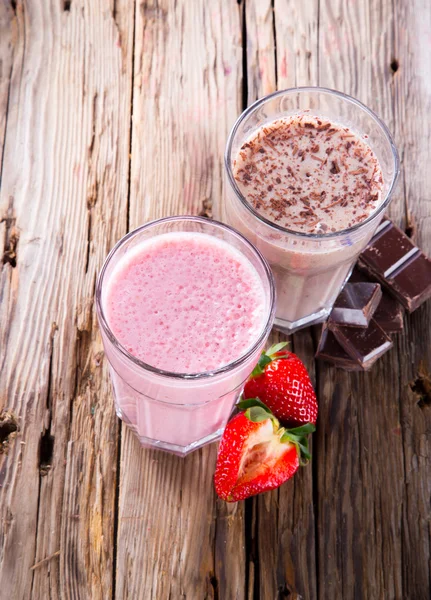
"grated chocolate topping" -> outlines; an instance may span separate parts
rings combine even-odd
[[[378,160],[365,138],[346,127],[311,115],[297,115],[279,119],[258,129],[241,147],[233,164],[234,177],[241,192],[254,209],[267,219],[292,230],[308,233],[319,233],[339,231],[363,221],[376,210],[383,200],[383,174]]]

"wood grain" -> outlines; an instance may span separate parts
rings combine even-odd
[[[94,313],[94,279],[109,249],[127,231],[151,219],[180,213],[224,217],[223,149],[230,128],[245,105],[274,90],[299,85],[323,85],[352,94],[374,109],[393,131],[402,160],[402,174],[389,213],[431,255],[430,133],[431,91],[431,4],[423,0],[307,0],[177,1],[75,0],[3,1],[0,10],[0,596],[13,600],[78,598],[213,599],[360,599],[428,600],[431,591],[430,460],[431,302],[406,319],[404,332],[397,337],[395,347],[367,374],[348,374],[312,359],[320,328],[299,332],[290,339],[293,349],[304,359],[319,393],[320,417],[313,443],[313,464],[277,491],[233,506],[217,500],[211,485],[217,446],[209,446],[183,459],[141,448],[131,433],[115,417],[106,363]]]
[[[431,370],[431,306],[429,301],[408,319],[406,333],[400,340],[399,347],[400,416],[403,450],[404,472],[401,531],[402,549],[402,596],[406,598],[425,600],[430,595],[431,569],[431,538],[429,525],[431,521],[431,485],[430,472],[431,438],[430,434],[431,416],[430,397],[416,388],[424,372],[428,377]],[[431,66],[427,58],[431,49],[431,4],[417,1],[407,4],[397,1],[395,9],[394,47],[388,72],[393,82],[396,139],[403,159],[403,178],[402,197],[405,214],[402,222],[410,231],[416,243],[431,256],[431,204],[429,164],[431,157],[430,139],[431,129],[429,114],[431,107]]]
[[[229,128],[240,110],[242,49],[239,8],[236,3],[211,2],[178,3],[171,0],[159,2],[146,1],[140,4],[136,16],[133,103],[130,227],[134,228],[147,220],[175,214],[206,214],[210,209],[216,218],[219,214],[223,183],[222,174],[222,157]],[[121,456],[125,458],[121,468],[117,567],[117,598],[243,598],[244,580],[242,508],[216,507],[212,479],[215,464],[216,446],[207,447],[183,459],[140,448],[128,430],[123,429]]]
[[[12,6],[3,2],[0,6],[0,165],[2,164],[4,144],[5,140],[7,115],[9,104],[9,99],[11,76],[13,60],[14,44],[16,33],[16,20]]]
[[[429,536],[418,523],[429,519],[429,510],[423,504],[423,498],[429,495],[429,483],[425,464],[420,462],[422,482],[413,494],[406,482],[408,463],[413,457],[406,458],[406,436],[410,437],[409,454],[413,455],[410,419],[423,435],[425,414],[410,403],[409,383],[415,370],[411,349],[429,364],[429,336],[426,350],[410,333],[411,324],[422,317],[422,332],[430,332],[430,308],[429,304],[407,320],[406,331],[397,338],[397,347],[382,358],[369,374],[349,375],[318,365],[319,394],[321,405],[321,424],[317,433],[318,459],[317,479],[318,493],[318,518],[320,542],[318,581],[326,584],[319,588],[319,597],[425,598],[429,592]],[[394,11],[391,3],[346,3],[331,0],[320,4],[319,79],[321,85],[338,88],[357,97],[379,113],[392,127],[401,155],[405,160],[405,144],[413,145],[412,134],[419,127],[423,130],[424,98],[430,98],[411,87],[409,71],[416,72],[414,57],[404,55],[406,71],[393,72],[391,65],[402,49],[394,37],[394,30],[401,34],[402,46],[414,44],[414,30],[406,21],[405,11]],[[420,179],[415,176],[413,169],[404,169],[404,182],[396,193],[390,209],[391,216],[401,225],[406,223],[404,192],[408,184],[421,191]],[[416,171],[427,177],[426,157],[428,152],[420,136],[414,136],[414,144],[418,149]],[[419,109],[414,114],[405,108],[398,89],[403,80]],[[406,543],[405,530],[414,531],[415,544],[422,547],[421,554],[413,559],[410,545]],[[404,509],[418,494],[422,499],[416,507],[419,514]],[[410,210],[424,214],[427,208],[415,198]],[[411,559],[416,561],[408,573],[403,565]],[[407,136],[404,124],[410,130]],[[399,135],[400,124],[404,132]]]
[[[253,590],[249,586],[249,591],[254,598],[271,598],[291,594],[301,594],[304,598],[315,597],[316,589],[315,545],[315,526],[313,502],[313,473],[311,467],[302,470],[296,477],[278,490],[250,501],[249,511],[252,516],[252,542],[249,554],[249,570],[253,572]],[[303,3],[288,2],[268,3],[256,1],[246,3],[247,27],[247,43],[248,103],[276,90],[297,85],[316,85],[317,45],[317,2],[313,11]],[[306,363],[314,379],[313,346],[311,335],[308,331],[296,334],[290,339],[291,347]],[[274,340],[286,339],[281,334],[276,334]]]
[[[0,586],[2,596],[12,598],[105,598],[112,594],[117,430],[101,343],[94,318],[93,297],[96,273],[109,248],[126,231],[131,75],[131,29],[133,19],[123,2],[117,2],[115,20],[109,2],[86,3],[75,0],[66,11],[62,2],[17,2],[13,17],[14,47],[0,202],[0,215],[10,214],[18,237],[16,267],[6,262],[1,271],[3,293],[0,330],[4,333],[0,379],[0,408],[8,407],[17,417],[21,428],[7,455],[0,456],[2,479],[0,507]]]

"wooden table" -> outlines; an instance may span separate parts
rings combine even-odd
[[[222,157],[229,129],[246,104],[274,90],[299,85],[321,85],[349,92],[376,110],[392,130],[402,158],[402,177],[389,215],[431,254],[431,3],[427,0],[199,0],[1,0],[0,7],[0,152],[2,181],[0,203],[0,469],[0,599],[191,599],[429,599],[430,590],[430,551],[431,301],[405,320],[405,332],[396,338],[395,347],[366,374],[350,374],[313,361],[317,333],[309,329],[292,336],[292,346],[309,367],[321,402],[318,430],[313,439],[313,463],[277,491],[232,506],[216,500],[212,484],[217,445],[204,448],[183,459],[141,448],[131,433],[115,416],[107,368],[94,311],[95,277],[108,251],[124,233],[151,219],[174,214],[198,214],[223,218],[224,187]]]

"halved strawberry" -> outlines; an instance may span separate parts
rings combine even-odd
[[[310,424],[289,431],[282,427],[274,416],[257,398],[244,401],[243,406],[246,410],[234,416],[226,427],[219,447],[215,474],[214,478],[216,491],[219,497],[228,502],[234,502],[277,487],[293,476],[304,459],[309,460],[308,441],[305,435],[315,430],[314,426]]]
[[[262,354],[259,361],[245,385],[243,394],[244,398],[251,398],[258,397],[274,414],[284,425],[295,426],[307,423],[316,423],[318,407],[315,393],[306,368],[302,362],[295,354],[284,349],[287,343],[283,342],[273,346]]]

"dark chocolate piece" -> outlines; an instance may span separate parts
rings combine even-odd
[[[334,334],[335,338],[347,353],[353,358],[357,360],[362,367],[370,367],[378,358],[392,347],[393,343],[391,339],[377,323],[374,319],[371,319],[368,329],[341,326],[332,322],[328,322],[328,326]]]
[[[332,332],[325,323],[316,354],[316,358],[322,360],[349,371],[362,371],[367,370],[360,365],[358,361],[349,356],[349,355],[340,345]]]
[[[400,332],[403,328],[403,317],[404,309],[397,299],[386,291],[382,289],[382,298],[373,316],[374,320],[389,334]],[[376,282],[376,278],[371,273],[367,275],[364,270],[362,271],[355,267],[349,279],[349,283],[358,283],[372,281]]]
[[[382,277],[386,279],[412,256],[420,251],[403,232],[399,229],[390,221],[386,219],[378,228],[371,242],[361,254],[361,258],[377,276]]]
[[[403,328],[403,319],[404,309],[400,303],[392,296],[387,293],[383,293],[382,298],[372,318],[383,328],[386,333],[390,334],[400,332]]]
[[[374,237],[368,246],[360,256],[358,263],[359,268],[384,285],[403,305],[409,312],[413,312],[424,302],[431,297],[431,261],[411,241],[404,233],[389,221],[384,221],[379,227]]]
[[[390,280],[392,291],[403,304],[409,312],[413,312],[424,302],[431,297],[431,260],[426,257],[420,250],[411,260],[408,264],[394,273]]]
[[[377,283],[363,282],[361,283],[347,283],[339,295],[336,300],[330,316],[330,320],[338,324],[345,326],[358,327],[367,328],[371,318],[378,306],[382,296],[381,286]]]
[[[372,276],[372,274],[367,272],[355,265],[355,266],[349,278],[348,282],[351,283],[369,282],[369,281],[373,282],[377,282],[376,278]]]

